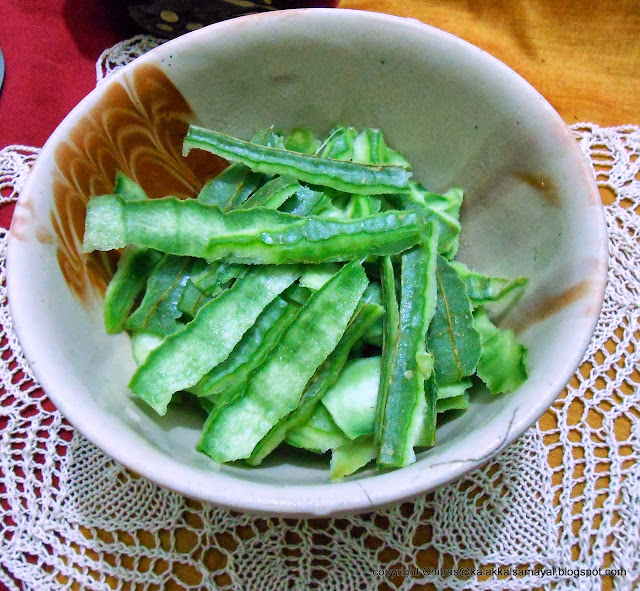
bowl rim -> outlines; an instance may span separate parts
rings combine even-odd
[[[134,455],[114,434],[121,426],[113,419],[96,422],[93,417],[78,413],[65,397],[64,377],[43,369],[43,349],[35,329],[29,325],[29,310],[21,303],[20,292],[21,281],[16,279],[19,255],[18,240],[12,240],[10,230],[7,258],[7,283],[10,311],[23,353],[40,384],[62,415],[88,440],[113,459],[155,483],[191,498],[254,514],[300,517],[330,516],[368,511],[431,491],[462,476],[483,464],[519,437],[542,416],[575,373],[591,340],[603,303],[607,274],[608,248],[604,211],[590,166],[564,121],[539,92],[520,75],[486,51],[454,35],[414,19],[381,13],[338,8],[309,8],[284,10],[248,15],[216,23],[166,42],[122,68],[92,90],[64,119],[43,146],[41,154],[52,150],[108,85],[118,80],[139,65],[171,53],[200,39],[207,40],[221,30],[229,30],[255,20],[275,21],[294,18],[308,19],[329,14],[341,19],[355,19],[411,28],[456,46],[457,51],[473,53],[514,82],[519,90],[542,100],[542,107],[566,137],[570,135],[587,181],[601,206],[591,208],[601,234],[593,236],[594,251],[598,251],[603,271],[593,279],[598,302],[591,317],[582,323],[574,350],[565,360],[564,371],[555,376],[544,397],[513,415],[504,438],[485,437],[476,457],[435,465],[424,460],[405,468],[356,479],[330,483],[278,485],[252,482],[213,469],[207,470],[188,466],[170,457],[138,436],[142,444]],[[29,194],[38,168],[38,160],[19,197]],[[489,433],[497,417],[475,431]]]

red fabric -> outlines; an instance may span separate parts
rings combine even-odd
[[[118,41],[135,34],[130,25],[110,12],[108,4],[93,0],[4,0],[0,17],[0,44],[5,60],[5,78],[0,94],[0,149],[10,144],[42,146],[52,132],[73,107],[95,87],[95,63],[101,52]],[[6,228],[9,223],[13,208],[3,208],[0,212],[0,224]]]

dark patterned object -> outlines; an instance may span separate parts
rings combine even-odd
[[[123,0],[124,7],[129,15],[139,27],[156,36],[172,38],[215,22],[252,13],[291,8],[316,7],[336,7],[339,0],[146,0]]]

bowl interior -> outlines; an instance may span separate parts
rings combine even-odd
[[[521,78],[484,52],[452,36],[409,20],[369,13],[327,9],[294,11],[251,16],[214,25],[165,44],[116,74],[79,104],[48,141],[22,194],[11,230],[9,260],[10,301],[21,343],[45,389],[68,419],[97,445],[139,473],[191,496],[249,510],[304,515],[357,510],[414,495],[463,473],[518,436],[545,410],[568,380],[584,352],[600,309],[606,268],[606,242],[600,202],[594,182],[570,132],[546,101]],[[126,385],[134,369],[128,336],[106,336],[102,323],[101,294],[115,263],[110,255],[80,255],[85,203],[89,196],[112,191],[114,170],[119,167],[139,181],[151,195],[194,195],[203,181],[221,167],[219,160],[202,153],[183,159],[179,147],[189,122],[248,138],[259,128],[307,126],[322,136],[335,124],[381,128],[391,146],[402,151],[413,165],[414,177],[435,192],[458,186],[465,190],[459,258],[478,270],[507,277],[525,276],[531,279],[525,295],[514,307],[499,311],[500,324],[513,327],[529,349],[530,380],[517,392],[507,396],[477,395],[468,411],[440,427],[437,447],[421,453],[417,464],[400,472],[379,475],[367,470],[340,484],[328,484],[327,463],[302,454],[280,454],[259,468],[219,466],[194,450],[204,418],[195,410],[173,409],[160,419],[131,396]]]

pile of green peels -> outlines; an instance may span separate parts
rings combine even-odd
[[[410,165],[401,154],[387,146],[380,130],[336,126],[324,142],[302,127],[285,134],[263,129],[249,142],[191,125],[184,142],[184,155],[194,148],[207,150],[232,162],[193,199],[149,199],[140,185],[118,172],[114,194],[91,198],[87,210],[83,251],[124,249],[105,296],[104,315],[107,333],[129,332],[137,367],[129,385],[132,391],[162,416],[170,404],[191,404],[194,397],[208,414],[198,448],[219,463],[241,460],[256,466],[282,443],[322,454],[331,451],[331,479],[343,478],[375,460],[380,469],[403,467],[416,461],[415,449],[434,446],[438,414],[467,408],[474,382],[483,382],[493,394],[515,391],[527,378],[526,348],[517,342],[513,332],[493,325],[485,305],[520,294],[527,280],[487,277],[454,260],[458,247],[462,190],[456,189],[437,195],[411,179]]]

